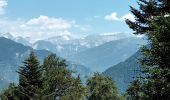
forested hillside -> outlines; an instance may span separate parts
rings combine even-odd
[[[109,68],[105,71],[102,74],[106,76],[110,77],[115,81],[119,91],[122,93],[125,93],[126,90],[130,84],[140,73],[140,65],[138,61],[139,58],[141,58],[141,54],[139,50],[138,52],[137,52],[130,57],[124,61],[119,63],[118,64],[113,66]]]

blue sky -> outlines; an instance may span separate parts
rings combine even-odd
[[[41,39],[41,34],[43,39],[45,34],[49,36],[56,36],[53,34],[57,34],[60,33],[60,35],[71,34],[79,36],[94,34],[110,33],[121,32],[131,33],[132,32],[125,23],[124,20],[126,18],[133,20],[135,19],[133,17],[129,10],[129,6],[137,6],[136,1],[137,0],[0,0],[0,11],[1,17],[0,24],[5,24],[0,27],[2,33],[3,32],[9,32],[13,34],[14,35],[26,37],[30,37],[34,35],[36,37],[40,37],[36,39]],[[13,28],[8,28],[11,27]]]

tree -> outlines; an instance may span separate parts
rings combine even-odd
[[[17,86],[13,84],[10,85],[7,90],[0,95],[1,98],[0,99],[5,100],[53,100],[59,99],[60,100],[83,100],[84,98],[86,88],[83,85],[79,76],[76,78],[72,77],[72,71],[71,71],[67,69],[67,65],[65,60],[58,57],[54,54],[52,54],[45,58],[42,66],[39,65],[39,62],[34,54],[34,52],[32,51],[29,56],[24,62],[24,66],[20,67],[19,72],[18,70],[19,76],[19,83]]]
[[[116,86],[115,85],[111,78],[105,77],[98,73],[95,73],[93,77],[89,78],[87,81],[87,86],[89,90],[88,91],[88,100],[118,100],[119,98],[119,97]]]
[[[167,100],[170,96],[170,77],[169,79],[170,73],[170,15],[169,17],[170,11],[170,1],[168,0],[148,0],[150,1],[143,0],[139,0],[140,10],[137,10],[131,7],[131,11],[135,16],[137,21],[133,22],[128,20],[126,21],[129,26],[135,31],[135,34],[145,34],[148,38],[148,45],[143,47],[141,50],[143,54],[143,56],[140,60],[143,75],[141,76],[140,81],[141,85],[139,90],[141,90],[137,92],[142,92],[142,99],[151,100]],[[136,97],[130,94],[128,94],[134,99]],[[130,87],[132,92],[135,88]]]
[[[74,79],[73,84],[69,91],[65,96],[61,97],[61,100],[84,100],[85,98],[86,92],[86,88],[81,82],[81,80],[78,74],[78,77]]]
[[[8,88],[9,89],[7,89],[1,94],[0,95],[0,100],[19,100],[18,95],[19,91],[18,93],[18,87],[13,83],[11,83]]]
[[[127,91],[126,95],[125,93],[127,100],[141,100],[142,98],[141,84],[139,79],[137,79],[133,81],[127,90]]]
[[[143,65],[143,70],[146,76],[147,81],[145,81],[144,88],[144,93],[149,96],[146,96],[150,99],[162,99],[167,100],[165,99],[170,98],[170,77],[169,79],[170,73],[170,16],[166,17],[165,16],[167,15],[161,15],[161,16],[156,18],[151,24],[150,26],[154,29],[153,30],[148,32],[148,36],[147,34],[150,43],[150,47],[144,47],[142,50],[144,54],[144,56],[141,60],[141,64]]]
[[[59,98],[66,95],[69,91],[70,88],[72,87],[74,79],[71,74],[71,71],[67,69],[67,66],[66,61],[58,57],[54,54],[52,54],[45,58],[42,68],[43,66],[43,77],[44,85],[43,83],[44,90],[43,95],[45,96],[41,97],[45,100],[56,100],[56,98]]]
[[[168,0],[137,0],[139,1],[138,4],[140,9],[139,10],[134,8],[135,7],[129,7],[131,8],[131,12],[133,13],[135,17],[135,21],[134,22],[130,20],[127,19],[126,22],[129,26],[130,28],[134,30],[134,34],[144,34],[153,29],[150,27],[150,23],[153,21],[156,16],[160,16],[162,14],[170,13],[170,1]]]
[[[21,66],[18,72],[19,74],[19,91],[21,95],[20,99],[23,100],[38,100],[38,97],[40,93],[40,90],[42,87],[41,72],[39,62],[35,55],[33,51],[32,50],[28,58],[23,62],[24,64],[25,65]]]

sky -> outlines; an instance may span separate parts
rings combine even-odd
[[[44,39],[60,35],[68,35],[76,37],[81,37],[83,36],[96,34],[126,33],[128,34],[132,32],[125,23],[125,19],[129,19],[133,21],[134,17],[130,12],[129,6],[137,7],[136,0],[0,0],[0,33],[9,33],[16,37],[19,36],[25,37],[29,37],[33,41]]]

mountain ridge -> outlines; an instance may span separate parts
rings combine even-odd
[[[127,59],[125,61],[121,62],[116,65],[112,66],[105,70],[102,74],[106,76],[110,77],[115,81],[118,88],[119,92],[124,93],[132,81],[140,74],[139,69],[140,71],[140,65],[138,61],[138,58],[139,60],[142,56],[140,50],[139,50]]]
[[[78,53],[75,57],[77,62],[86,66],[90,68],[95,71],[95,69],[99,69],[97,71],[103,72],[101,71],[103,71],[111,66],[115,65],[125,60],[136,52],[137,52],[140,47],[144,44],[145,44],[145,40],[144,39],[134,38],[126,38],[128,39],[124,39],[108,42],[106,43],[97,47],[88,49],[88,50]]]

